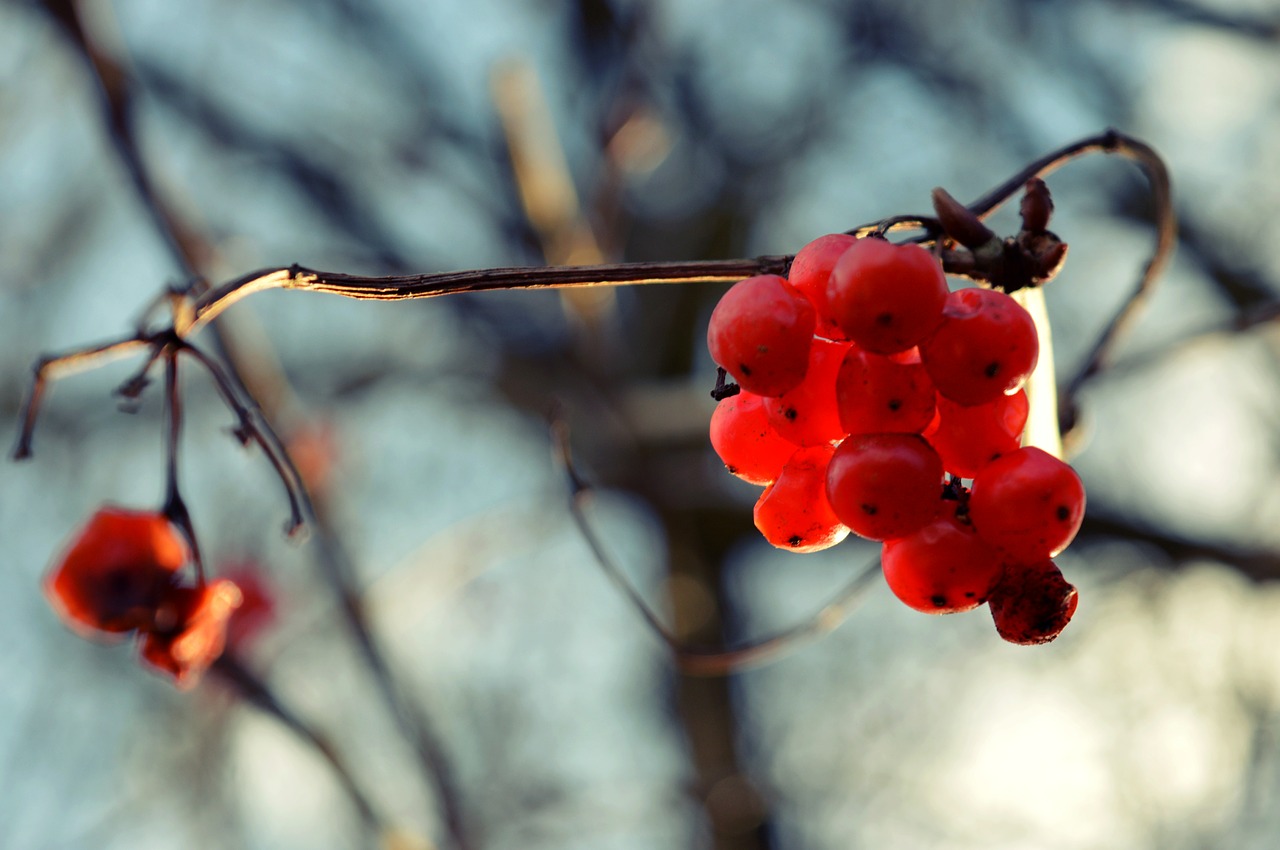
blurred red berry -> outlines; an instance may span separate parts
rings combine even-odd
[[[226,647],[230,617],[242,601],[241,591],[233,582],[223,579],[200,586],[173,588],[156,612],[157,627],[142,633],[140,652],[143,663],[172,678],[179,688],[192,687],[207,669],[223,652]]]
[[[176,582],[176,574],[190,558],[186,542],[168,519],[159,513],[106,506],[93,515],[52,568],[44,582],[45,594],[64,623],[87,637],[101,637],[154,626],[156,609]]]
[[[219,571],[223,578],[234,583],[241,593],[241,604],[232,612],[227,631],[227,645],[233,649],[242,650],[250,646],[256,638],[273,625],[277,618],[279,601],[276,588],[269,582],[262,566],[253,560],[222,567]]]

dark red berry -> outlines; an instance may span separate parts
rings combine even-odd
[[[241,592],[233,582],[223,579],[199,586],[175,588],[160,607],[156,627],[142,633],[139,649],[142,661],[154,669],[171,677],[177,686],[184,688],[193,686],[204,672],[224,652],[230,618],[242,600]]]
[[[842,442],[831,459],[827,473],[827,494],[837,517],[856,534],[869,539],[882,540],[908,535],[931,521],[939,511],[943,469],[937,454],[920,436],[911,434],[873,434],[869,435],[851,435]]]
[[[718,402],[710,421],[710,440],[714,449],[730,473],[750,483],[763,486],[775,481],[783,466],[796,450],[796,445],[780,436],[769,423],[764,397],[744,391]]]
[[[810,360],[804,379],[798,386],[775,398],[766,399],[765,406],[770,424],[778,434],[797,445],[815,445],[832,443],[842,438],[846,432],[842,428],[836,398],[837,374],[850,344],[815,337],[810,348]]]
[[[708,346],[713,359],[730,373],[743,389],[764,396],[778,396],[799,384],[805,373],[816,320],[816,313],[811,303],[784,279],[775,275],[762,275],[743,280],[729,289],[719,301],[711,316],[708,329]]]
[[[969,502],[970,516],[982,537],[1002,551],[1011,562],[1032,563],[1056,556],[1073,540],[1083,520],[1086,499],[1082,481],[1071,466],[1036,447],[1025,447],[1004,455],[987,465],[974,477]]]
[[[962,405],[978,405],[993,402],[1002,395],[1016,391],[1032,373],[1038,359],[1038,336],[1031,315],[1009,296],[1002,292],[977,288],[967,288],[951,293],[946,299],[943,322],[932,335],[919,346],[922,360],[939,394]]]
[[[836,379],[836,399],[842,428],[848,434],[893,433],[921,433],[934,418],[936,393],[921,363],[901,362],[902,355],[884,356],[860,350],[854,347],[845,355]]]
[[[832,271],[837,261],[858,240],[853,235],[838,233],[821,236],[808,244],[795,255],[788,276],[789,282],[812,302],[817,312],[816,334],[830,339],[847,340],[846,336],[832,318],[828,304],[827,288]]]
[[[915,245],[896,245],[879,238],[863,238],[846,251],[836,263],[827,286],[828,307],[835,322],[854,343],[866,350],[883,354],[900,352],[919,344],[939,326],[948,291],[945,277],[938,262],[930,253]]]
[[[1029,405],[1025,390],[1021,390],[1011,395],[1002,395],[994,401],[984,405],[964,406],[938,395],[937,417],[924,432],[924,436],[938,452],[947,473],[963,478],[972,478],[991,461],[1020,447],[1020,437],[1028,419]]]
[[[951,501],[936,519],[908,536],[884,541],[881,561],[887,584],[897,597],[911,608],[928,613],[944,614],[967,611],[986,601],[1003,570],[999,553],[979,537],[971,525],[957,518],[955,503]]]
[[[777,480],[764,490],[756,504],[754,512],[755,525],[773,546],[795,552],[813,552],[834,546],[846,537],[849,531],[837,518],[828,501],[825,490],[827,468],[833,452],[831,446],[815,446],[798,449],[784,466]]]

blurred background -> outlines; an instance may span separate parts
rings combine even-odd
[[[1059,564],[1082,595],[1076,619],[1056,643],[1032,649],[1003,644],[984,610],[940,619],[910,612],[878,583],[838,629],[777,661],[721,677],[689,677],[605,575],[573,522],[545,416],[562,410],[581,472],[597,486],[585,513],[610,554],[685,641],[729,645],[807,621],[876,554],[857,540],[806,557],[771,550],[751,526],[756,490],[724,473],[705,438],[715,372],[704,347],[705,323],[723,285],[653,286],[573,293],[496,293],[384,305],[302,293],[264,293],[239,304],[202,342],[229,355],[298,458],[321,514],[308,543],[285,541],[286,498],[260,451],[240,449],[210,381],[189,369],[183,473],[187,500],[212,570],[259,581],[268,615],[235,649],[262,687],[256,708],[216,674],[185,694],[137,666],[132,647],[91,645],[64,629],[42,599],[39,580],[70,534],[104,501],[153,508],[163,487],[159,392],[125,416],[110,393],[138,367],[129,360],[58,382],[47,399],[32,462],[0,465],[0,848],[13,848],[976,848],[1273,848],[1280,828],[1280,339],[1269,317],[1280,298],[1280,17],[1272,0],[993,0],[963,5],[895,0],[475,0],[467,4],[397,0],[91,0],[0,3],[0,414],[14,423],[34,357],[125,334],[154,296],[196,274],[216,283],[273,264],[370,274],[578,262],[705,259],[793,253],[814,237],[894,214],[926,212],[932,186],[972,200],[1044,152],[1112,125],[1148,141],[1169,160],[1181,224],[1177,259],[1108,370],[1085,386],[1078,466],[1090,493],[1086,527]],[[1047,292],[1060,376],[1069,377],[1133,283],[1153,244],[1149,189],[1132,164],[1094,156],[1049,178],[1070,258]],[[329,743],[320,748],[280,721],[285,714]]]

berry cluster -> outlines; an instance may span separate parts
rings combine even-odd
[[[1038,336],[1031,316],[1005,292],[975,288],[951,291],[936,257],[916,245],[895,245],[882,238],[833,234],[816,239],[795,256],[787,278],[764,274],[737,283],[719,301],[709,322],[708,343],[712,356],[737,382],[741,391],[721,399],[710,421],[711,444],[732,474],[764,488],[754,510],[755,525],[772,545],[792,551],[811,552],[835,545],[850,533],[883,542],[882,567],[889,587],[907,606],[930,613],[959,613],[989,601],[998,632],[1013,643],[1032,644],[1052,640],[1073,616],[1077,595],[1051,560],[1072,541],[1082,521],[1085,498],[1082,482],[1070,466],[1038,448],[1020,446],[1029,404],[1022,386],[1038,362]]]
[[[224,652],[233,615],[242,602],[242,592],[235,582],[224,579],[211,582],[186,579],[181,571],[191,558],[187,543],[164,515],[109,506],[99,510],[79,532],[45,579],[45,593],[63,621],[85,637],[110,640],[137,632],[141,661],[187,688]]]

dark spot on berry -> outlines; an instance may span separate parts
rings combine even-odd
[[[898,399],[890,399],[887,405],[890,411],[897,411],[901,409],[902,405],[902,401]]]
[[[875,515],[878,511],[877,505],[872,504],[864,503],[859,506],[863,512],[869,515]]]
[[[1065,505],[1059,505],[1056,510],[1056,516],[1059,521],[1066,522],[1070,516],[1070,509]]]
[[[798,535],[793,535],[787,541],[789,546],[796,547],[800,546],[802,542],[802,538]]]
[[[976,594],[971,591],[969,591],[964,594],[966,598],[971,598],[969,599],[975,598]]]
[[[887,327],[892,325],[894,317],[892,313],[881,313],[876,316],[875,320],[876,324],[882,327]]]
[[[798,412],[795,408],[789,407],[784,410],[784,415],[787,420],[791,421],[795,421],[798,416]]]
[[[769,349],[767,345],[759,344],[757,346],[757,352],[762,355],[768,353]]]
[[[1000,363],[997,361],[993,361],[984,368],[984,375],[988,378],[995,378],[999,372],[1000,368]]]
[[[738,368],[741,374],[745,376],[750,376],[752,372],[750,368],[746,364],[740,363]]]
[[[942,608],[946,603],[946,597],[940,594],[931,595],[930,601],[935,607]]]
[[[725,467],[728,472],[733,475],[736,475],[738,470],[735,466],[729,464],[725,464]]]

